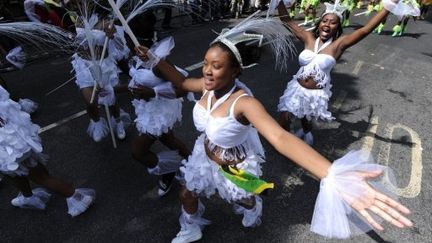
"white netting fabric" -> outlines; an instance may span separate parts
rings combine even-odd
[[[369,152],[363,151],[352,151],[341,158],[333,162],[328,174],[321,182],[320,191],[315,206],[311,227],[311,231],[329,238],[347,238],[353,234],[365,233],[373,228],[361,217],[350,206],[353,201],[365,198],[370,191],[371,186],[381,189],[385,188],[382,176],[366,181],[362,175],[366,173],[372,173],[377,174],[384,171],[387,167],[372,163],[373,159]]]

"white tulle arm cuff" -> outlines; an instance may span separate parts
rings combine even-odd
[[[411,16],[418,16],[420,15],[420,11],[418,3],[414,0],[406,0],[408,1],[402,0],[398,1],[392,0],[383,0],[382,2],[384,8],[393,14],[399,17],[400,18],[406,15]]]
[[[361,151],[352,151],[341,158],[333,162],[326,177],[321,180],[320,189],[316,203],[311,225],[311,231],[326,237],[333,238],[347,238],[351,235],[366,232],[372,229],[367,222],[358,216],[344,198],[347,196],[354,199],[360,198],[364,195],[369,185],[360,174],[365,173],[374,173],[381,172],[387,167],[379,165],[373,163],[373,159],[369,152]]]

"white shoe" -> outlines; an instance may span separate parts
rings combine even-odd
[[[233,209],[234,213],[238,215],[243,214],[243,216],[242,223],[244,227],[255,227],[260,225],[261,224],[261,220],[260,218],[262,214],[262,199],[258,196],[256,196],[255,199],[256,203],[254,207],[251,209],[247,209],[239,204],[235,203],[233,206]]]
[[[20,192],[16,198],[12,199],[11,204],[14,206],[19,207],[25,209],[32,209],[43,210],[46,208],[46,204],[49,200],[51,196],[48,192],[41,188],[37,188],[33,190],[32,191],[33,195],[30,197],[24,197]]]
[[[74,194],[70,197],[66,199],[67,204],[68,208],[68,214],[69,214],[73,217],[77,216],[82,213],[86,211],[90,205],[94,203],[96,197],[96,193],[93,189],[83,188],[78,188],[80,189],[76,189]]]
[[[161,177],[158,181],[158,195],[161,197],[167,194],[170,190],[173,184],[175,177],[176,174],[174,172],[172,173],[166,174],[161,176]]]
[[[201,239],[202,238],[202,234],[201,229],[199,225],[194,223],[190,224],[189,223],[185,223],[182,227],[180,231],[176,236],[171,242],[172,243],[185,243],[197,241]]]
[[[97,122],[90,120],[90,123],[88,127],[87,132],[93,139],[96,142],[100,142],[104,137],[108,135],[109,128],[105,119],[101,117]]]
[[[116,129],[115,127],[116,134],[118,138],[118,139],[122,140],[125,139],[126,135],[126,134],[124,126],[123,121],[118,121],[120,122],[116,123]]]
[[[313,145],[314,139],[313,141],[313,136],[311,132],[309,132],[305,134],[303,139],[305,143],[307,143],[309,145]]]

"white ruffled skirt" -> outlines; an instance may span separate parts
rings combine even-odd
[[[154,99],[154,98],[147,101],[140,99],[134,99],[131,104],[135,107],[135,111],[137,118],[135,119],[136,127],[140,134],[150,134],[156,136],[160,136],[164,133],[166,133],[173,128],[176,123],[181,121],[182,117],[182,99]]]
[[[21,106],[17,103],[9,99],[8,100],[0,101],[0,116],[3,120],[4,125],[0,127],[0,172],[11,175],[28,175],[28,167],[34,167],[37,163],[37,161],[44,162],[43,155],[39,156],[43,150],[40,138],[38,135],[39,127],[31,122],[29,114],[21,111]]]
[[[328,110],[328,103],[330,98],[332,94],[329,88],[317,89],[307,89],[303,87],[299,84],[297,80],[293,79],[288,83],[283,95],[280,98],[278,106],[278,112],[288,112],[299,118],[305,117],[309,120],[315,119],[326,120],[331,120],[335,118],[332,115]]]
[[[40,153],[36,153],[32,151],[29,151],[15,161],[8,166],[0,165],[0,172],[2,173],[13,177],[18,176],[27,176],[29,173],[30,168],[36,167],[38,163],[39,164],[46,165],[47,163],[48,157],[46,154]]]
[[[217,192],[221,198],[229,202],[237,202],[243,199],[251,197],[255,195],[239,187],[224,177],[219,171],[219,165],[215,162],[209,159],[206,154],[204,144],[205,134],[201,134],[197,139],[192,153],[187,160],[183,160],[183,165],[180,169],[183,182],[188,190],[202,196],[210,197]],[[237,167],[255,175],[260,176],[262,175],[261,164],[265,162],[259,155],[249,155],[242,163],[237,164]]]
[[[80,89],[88,87],[94,87],[95,81],[89,69],[93,64],[92,60],[87,60],[80,57],[76,54],[73,54],[71,63],[75,72],[76,79],[75,83],[79,86]],[[119,81],[118,75],[119,71],[115,61],[111,58],[105,58],[102,62],[101,69],[103,73],[103,76],[107,76],[108,83],[104,85],[109,85],[113,87],[117,85]]]

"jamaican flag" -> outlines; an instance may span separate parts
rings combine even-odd
[[[236,168],[233,166],[228,165],[224,165],[220,166],[219,170],[223,176],[239,187],[251,193],[257,194],[261,194],[263,192],[268,189],[273,189],[275,184],[269,183],[265,181],[260,179],[256,176],[241,169]]]

